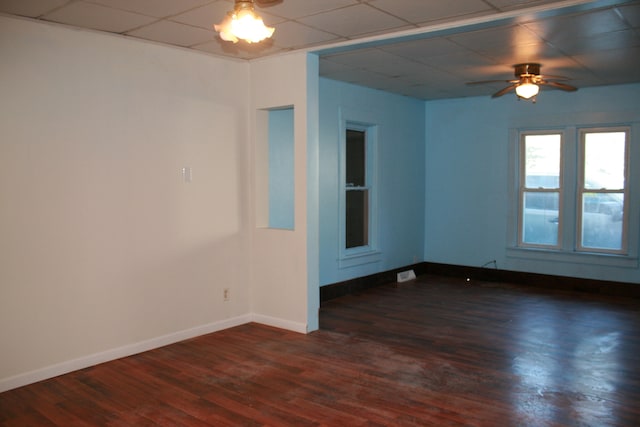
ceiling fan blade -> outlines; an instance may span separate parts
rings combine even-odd
[[[570,80],[570,78],[563,76],[550,75],[544,74],[542,74],[538,76],[538,77],[543,80],[551,79],[552,80]]]
[[[562,83],[553,81],[546,81],[546,80],[541,82],[541,84],[550,86],[566,91],[576,91],[577,89],[576,87]]]
[[[269,6],[280,3],[284,0],[254,0],[256,4],[260,5],[261,6]]]
[[[475,81],[465,83],[468,85],[484,84],[495,83],[516,83],[519,81],[517,80],[487,80],[483,81]]]
[[[513,85],[505,87],[492,95],[492,98],[496,98],[501,96],[515,89],[517,85],[515,84],[513,84]]]

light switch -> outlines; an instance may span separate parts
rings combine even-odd
[[[182,170],[183,181],[186,183],[191,183],[192,181],[192,168],[190,167],[183,167]]]

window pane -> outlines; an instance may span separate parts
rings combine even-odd
[[[366,185],[365,160],[365,131],[350,130],[348,129],[346,133],[346,186],[349,187],[351,186],[362,187]]]
[[[585,134],[585,142],[584,189],[623,189],[625,184],[624,182],[625,166],[625,148],[626,132],[599,132]]]
[[[525,188],[560,188],[560,148],[561,134],[551,134],[549,135],[525,135]]]
[[[368,245],[368,219],[369,215],[368,210],[368,190],[351,190],[346,192],[346,248],[350,248],[364,246]]]
[[[620,193],[584,193],[582,207],[582,239],[581,246],[587,248],[592,248],[614,250],[618,250],[622,249],[622,243],[624,194]]]
[[[529,244],[549,245],[556,246],[558,243],[558,225],[559,219],[558,215],[559,197],[559,192],[524,192],[524,210],[522,223],[523,242]]]

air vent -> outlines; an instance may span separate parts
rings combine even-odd
[[[406,282],[417,278],[413,270],[409,270],[407,271],[401,272],[397,274],[397,282],[399,283]]]

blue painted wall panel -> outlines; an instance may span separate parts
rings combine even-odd
[[[269,130],[268,134],[269,152],[269,228],[294,229],[294,108],[269,110]]]
[[[636,264],[619,267],[609,265],[601,258],[586,262],[575,258],[568,260],[560,256],[550,256],[545,259],[526,259],[520,256],[511,256],[509,250],[508,216],[510,210],[509,193],[509,144],[515,144],[509,129],[533,129],[600,126],[607,124],[631,125],[631,140],[630,219],[629,246],[636,252],[639,238],[638,225],[640,188],[640,84],[583,89],[571,94],[557,91],[541,91],[536,104],[517,100],[514,95],[493,99],[487,97],[458,99],[426,102],[426,128],[425,251],[426,261],[459,265],[478,266],[495,259],[501,269],[636,283],[640,283],[640,272]],[[571,223],[564,226],[575,228],[575,224]]]
[[[637,255],[640,237],[640,104],[640,85],[636,84],[582,89],[574,93],[542,90],[536,104],[517,100],[514,95],[500,98],[479,97],[425,102],[326,79],[320,79],[320,284],[325,285],[410,264],[414,260],[478,267],[494,259],[500,269],[635,283],[640,283]],[[630,265],[616,266],[582,260],[576,262],[559,256],[535,259],[511,255],[508,228],[511,209],[509,167],[514,131],[520,129],[577,128],[604,125],[631,125],[630,225],[628,246],[632,249]],[[382,114],[379,154],[379,234],[382,257],[380,262],[345,268],[338,267],[339,146],[338,142],[339,110],[344,107],[374,111]]]
[[[423,260],[424,240],[424,141],[424,102],[414,99],[326,79],[320,79],[320,157],[319,161],[320,177],[320,215],[319,219],[320,237],[320,286],[408,265],[414,262]],[[341,268],[339,264],[339,198],[340,194],[339,171],[340,157],[339,148],[340,110],[359,110],[365,115],[369,113],[378,120],[377,167],[378,181],[378,247],[381,252],[379,261],[371,263]]]

